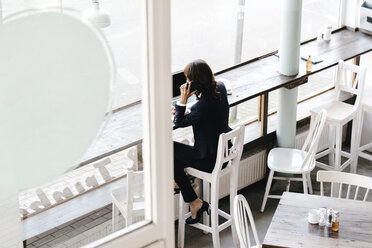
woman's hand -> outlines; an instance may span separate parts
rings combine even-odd
[[[193,95],[196,91],[190,92],[191,84],[191,82],[186,82],[186,83],[181,85],[180,90],[181,94],[181,98],[180,103],[182,104],[186,104],[189,97]]]

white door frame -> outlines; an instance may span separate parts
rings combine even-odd
[[[146,220],[151,220],[138,223],[90,244],[86,247],[103,247],[107,248],[138,247],[142,247],[147,246],[157,241],[161,240],[165,247],[174,247],[175,243],[174,236],[174,213],[173,190],[173,157],[172,126],[170,116],[170,106],[172,98],[171,67],[170,19],[170,0],[146,0],[146,42],[146,46],[147,66],[147,79],[143,86],[142,102],[143,120],[143,142],[145,181],[150,183],[145,184],[146,190]]]

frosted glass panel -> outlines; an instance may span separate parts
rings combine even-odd
[[[61,174],[71,167],[85,152],[96,135],[102,124],[109,105],[110,86],[113,76],[113,63],[106,43],[100,33],[69,14],[63,14],[56,12],[35,12],[29,11],[7,17],[0,28],[0,127],[2,131],[0,135],[0,163],[7,169],[1,173],[0,185],[8,187],[12,185],[21,188],[29,187],[44,183],[52,178]],[[7,177],[9,169],[14,171],[16,178]]]
[[[19,207],[12,205],[12,209],[21,216],[22,233],[12,235],[24,241],[27,247],[81,247],[106,236],[118,230],[145,219],[145,206],[137,212],[111,219],[117,208],[112,209],[113,195],[119,187],[119,203],[123,203],[122,189],[128,189],[138,181],[143,189],[142,139],[142,109],[140,104],[142,83],[146,78],[145,1],[113,0],[100,0],[100,8],[109,13],[111,25],[103,29],[97,29],[82,23],[82,13],[93,6],[92,1],[78,0],[16,0],[2,0],[3,26],[0,22],[0,107],[1,169],[8,170],[8,177],[2,172],[0,179],[0,193],[4,188],[19,187],[18,196],[14,193],[15,199],[19,198]],[[0,197],[0,207],[15,203],[5,199]],[[130,173],[141,178],[134,182],[126,175]],[[0,229],[12,223],[4,220]],[[120,107],[138,101],[124,109]],[[52,8],[54,13],[44,12]],[[113,59],[117,69],[113,70]],[[111,227],[115,219],[116,228]],[[15,168],[13,164],[23,164]],[[115,102],[110,105],[109,98]],[[23,27],[20,33],[18,25]],[[108,115],[111,109],[117,109]],[[14,152],[8,155],[10,148]],[[3,164],[7,160],[7,168]],[[104,127],[100,129],[104,120]]]

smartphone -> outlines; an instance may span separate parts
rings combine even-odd
[[[190,92],[194,92],[192,91],[198,90],[197,83],[194,82],[196,81],[190,81],[191,85]],[[187,87],[190,87],[190,83],[189,86]]]

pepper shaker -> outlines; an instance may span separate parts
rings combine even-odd
[[[331,227],[332,225],[332,215],[334,210],[330,208],[330,209],[327,210],[327,214],[326,225],[327,227]]]

